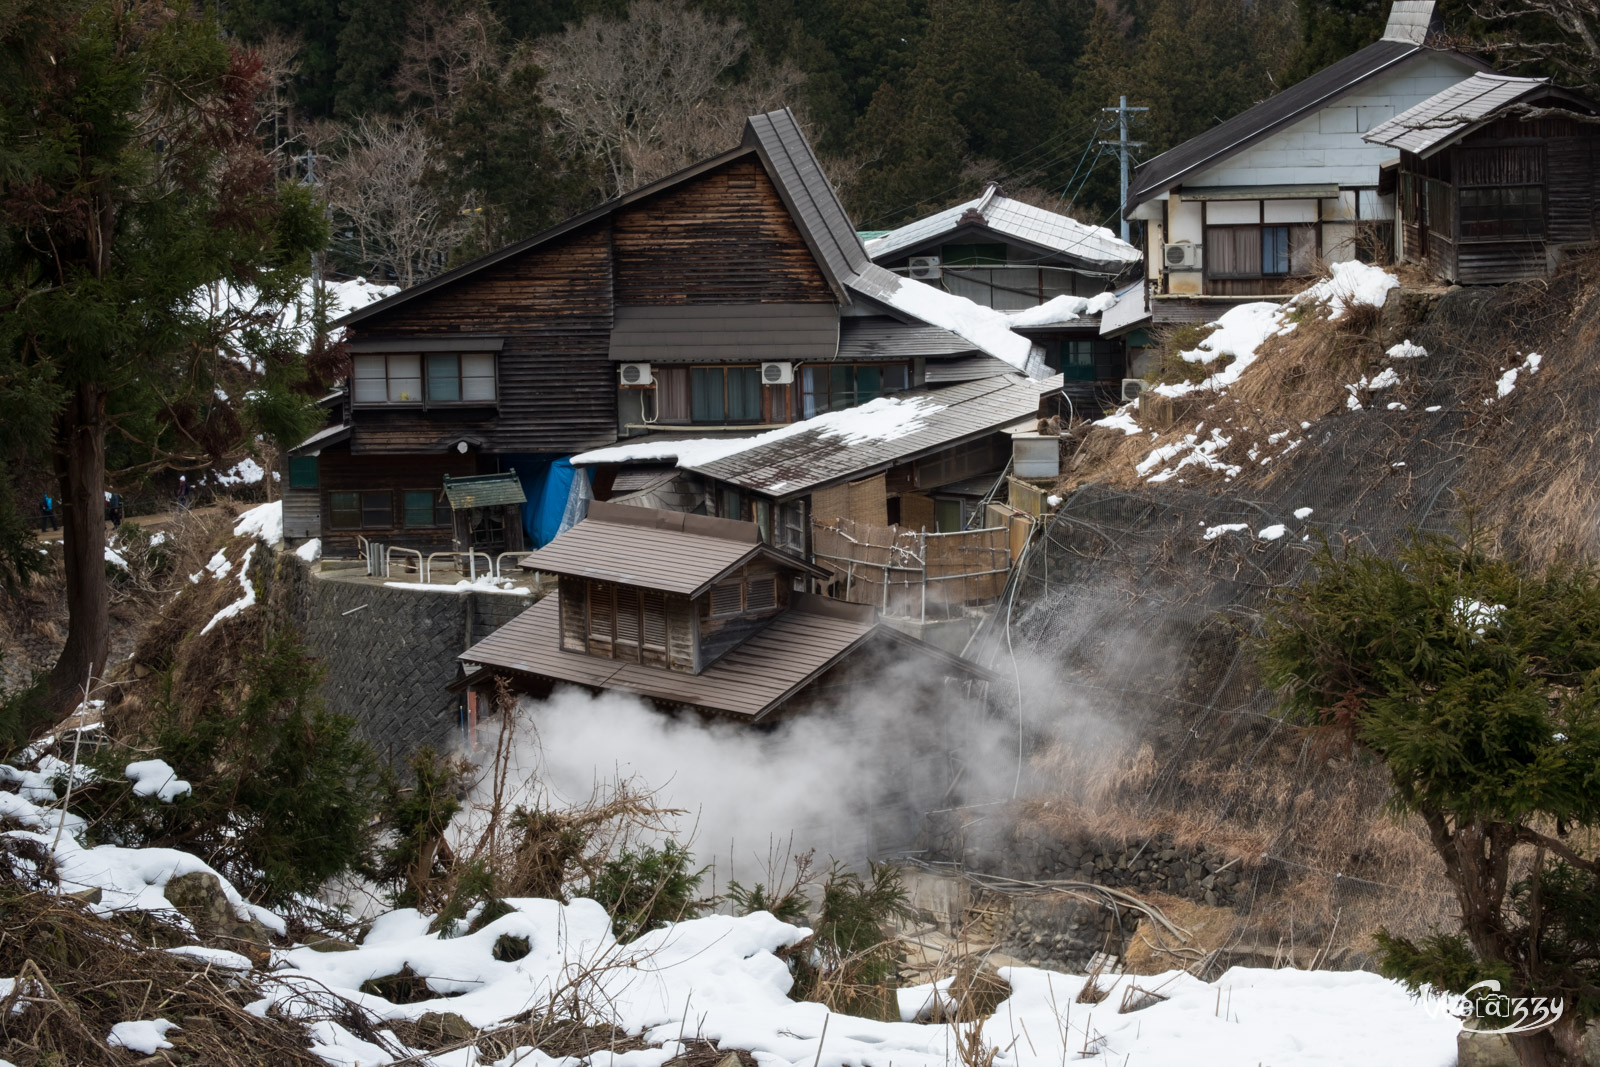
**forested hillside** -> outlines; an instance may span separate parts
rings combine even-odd
[[[1101,223],[1115,218],[1116,156],[1099,142],[1115,135],[1115,117],[1101,110],[1125,94],[1142,112],[1130,133],[1147,159],[1378,37],[1388,4],[1373,0],[539,0],[236,0],[219,11],[229,32],[260,52],[276,88],[268,121],[283,174],[324,184],[337,230],[331,268],[409,283],[732,145],[747,113],[787,105],[799,112],[859,227],[884,229],[973,194],[986,179],[1002,179],[1009,194]],[[1485,29],[1463,0],[1441,4],[1450,31],[1476,43]]]

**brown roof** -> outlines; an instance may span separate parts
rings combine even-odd
[[[761,556],[792,570],[824,578],[829,574],[800,559],[761,543],[754,523],[595,501],[590,504],[587,518],[520,561],[524,568],[545,573],[575,576],[696,597],[726,574]]]
[[[547,596],[459,657],[470,669],[477,666],[539,676],[592,688],[621,690],[654,699],[758,720],[788,701],[822,673],[868,641],[882,639],[907,645],[947,663],[952,673],[973,677],[987,677],[985,670],[877,623],[871,606],[850,604],[810,594],[795,594],[795,606],[696,675],[564,651],[559,646],[559,593]]]

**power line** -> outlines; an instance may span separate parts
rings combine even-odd
[[[1047,157],[1048,153],[1056,151],[1062,143],[1081,135],[1085,128],[1092,123],[1097,127],[1103,120],[1096,118],[1081,121],[1065,131],[1040,143],[1001,164],[998,172],[1001,178],[1009,177],[1022,167],[1035,167],[1052,163],[1063,156]],[[960,182],[928,197],[884,211],[864,222],[876,222],[933,199],[937,199],[962,188],[965,182]],[[864,224],[864,228],[872,228]]]
[[[1126,95],[1122,95],[1116,108],[1102,108],[1103,112],[1113,112],[1118,116],[1119,138],[1116,142],[1101,142],[1103,146],[1108,145],[1115,146],[1120,159],[1120,229],[1122,241],[1127,242],[1130,235],[1129,223],[1126,217],[1130,172],[1129,165],[1130,150],[1134,147],[1143,147],[1145,142],[1129,141],[1129,118],[1132,113],[1147,112],[1149,107],[1128,107]]]

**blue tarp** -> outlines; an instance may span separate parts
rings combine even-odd
[[[523,524],[531,546],[535,548],[543,547],[586,514],[587,500],[592,498],[588,470],[573,467],[568,457],[526,456],[507,457],[507,465],[517,472],[527,499],[522,509]]]

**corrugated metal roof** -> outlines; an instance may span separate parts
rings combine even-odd
[[[1117,291],[1117,303],[1102,313],[1100,320],[1100,331],[1103,336],[1117,336],[1150,319],[1151,315],[1147,299],[1147,282],[1142,278]]]
[[[972,381],[1014,372],[1014,368],[994,357],[980,354],[962,358],[928,363],[925,370],[925,381],[931,385]]]
[[[872,607],[838,602],[807,594],[796,594],[794,607],[695,675],[562,651],[559,646],[559,594],[547,596],[459,657],[465,664],[549,678],[587,687],[622,690],[652,699],[683,704],[757,720],[777,710],[819,676],[868,642],[887,642],[914,650],[958,677],[987,677],[989,672],[876,623]]]
[[[519,477],[514,473],[506,473],[458,477],[444,476],[444,486],[446,496],[452,508],[456,510],[472,508],[516,505],[525,503],[526,499]]]
[[[981,226],[1000,236],[1019,240],[1037,248],[1115,270],[1142,258],[1142,253],[1104,228],[1088,226],[1063,215],[987,192],[982,196],[910,223],[868,243],[866,253],[878,263],[936,241],[966,227]]]
[[[956,334],[938,327],[907,324],[885,316],[849,317],[840,320],[838,358],[842,361],[908,359],[918,357],[947,357],[976,351],[974,344]],[[1012,372],[1015,368],[1003,363],[998,373]]]
[[[1550,80],[1477,73],[1377,126],[1364,135],[1363,140],[1427,156],[1441,149],[1500,110],[1549,87]]]
[[[587,578],[690,596],[697,596],[725,574],[763,555],[799,572],[826,576],[810,564],[760,543],[756,524],[625,505],[591,502],[588,517],[520,561],[523,569]]]
[[[936,389],[897,394],[901,401],[921,397],[944,405],[927,413],[909,433],[885,439],[854,439],[844,436],[829,436],[825,430],[801,431],[708,463],[686,468],[718,481],[781,498],[797,496],[837,482],[858,479],[894,463],[906,461],[982,435],[1037,411],[1042,397],[1061,388],[1060,375],[1039,382],[1013,373]]]
[[[1396,35],[1405,39],[1382,39],[1370,45],[1139,166],[1129,190],[1126,211],[1169,190],[1189,174],[1237,152],[1343,96],[1372,78],[1429,51],[1422,42],[1409,39],[1413,34],[1396,29]],[[1465,56],[1457,56],[1462,62],[1485,69],[1485,64]]]
[[[348,425],[332,425],[317,431],[298,444],[289,449],[290,454],[300,454],[308,452],[313,455],[319,453],[322,448],[341,442],[350,436],[352,428]]]
[[[685,305],[616,308],[608,352],[612,362],[750,362],[756,360],[828,360],[834,358],[839,345],[840,321],[835,304],[769,304]]]
[[[1396,0],[1391,8],[1383,39],[1394,41],[1401,41],[1420,45],[1425,42],[1435,20],[1436,0]]]

